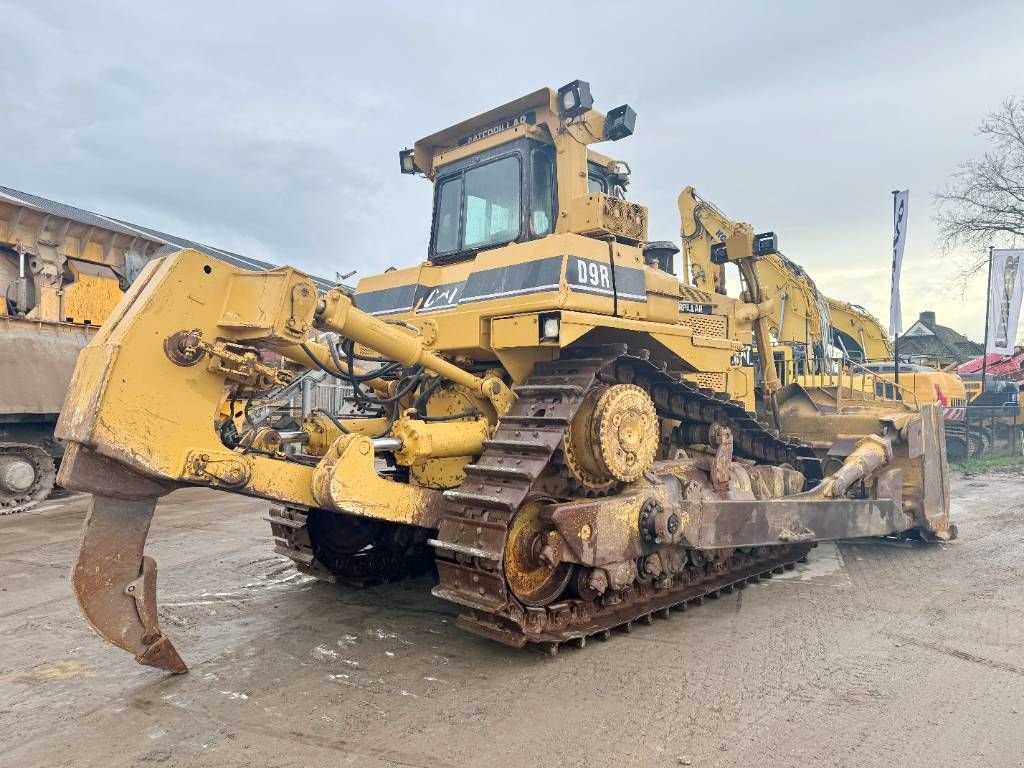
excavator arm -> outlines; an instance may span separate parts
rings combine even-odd
[[[880,321],[861,307],[831,298],[826,297],[832,324],[834,345],[842,349],[845,356],[854,359],[858,356],[864,361],[881,360],[892,360],[894,352],[892,342]]]
[[[728,219],[711,203],[699,197],[692,186],[687,186],[680,194],[677,201],[680,217],[684,277],[696,288],[711,293],[726,294],[725,273],[723,266],[712,262],[711,253],[714,246],[725,242],[728,235],[741,225]]]
[[[823,295],[804,269],[777,251],[758,256],[750,262],[753,271],[745,282],[757,284],[759,315],[766,319],[771,333],[778,342],[814,345],[824,355],[827,343],[842,349],[845,357],[864,360],[892,359],[892,343],[880,322],[863,308]],[[711,202],[699,197],[692,186],[688,186],[679,194],[678,205],[680,214],[685,274],[697,288],[724,294],[726,282],[723,260],[713,258],[713,251],[724,246],[729,237],[752,231],[748,225],[729,218]]]

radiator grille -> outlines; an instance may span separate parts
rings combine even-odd
[[[680,297],[683,302],[699,304],[707,304],[711,303],[711,294],[699,290],[688,286],[680,286]]]
[[[727,391],[727,377],[725,373],[717,373],[699,372],[701,373],[684,374],[684,378],[695,383],[701,387],[710,389],[716,392],[722,392]]]
[[[727,322],[725,317],[714,315],[707,315],[685,313],[681,315],[681,322],[691,326],[695,335],[723,338],[727,336]]]
[[[647,237],[647,210],[643,206],[610,196],[603,196],[602,215],[604,227],[610,232],[635,241],[645,241]]]

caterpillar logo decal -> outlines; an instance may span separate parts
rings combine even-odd
[[[679,311],[682,313],[711,315],[713,308],[711,304],[681,302],[679,305]]]
[[[450,309],[463,304],[531,294],[559,291],[562,265],[565,260],[565,280],[571,290],[630,301],[646,302],[645,278],[642,270],[574,256],[554,256],[516,264],[473,272],[463,281],[434,286],[411,284],[355,294],[356,306],[371,315],[386,315],[413,311],[424,313]],[[711,313],[711,306],[706,304],[706,309],[694,310],[706,314]]]
[[[458,145],[463,146],[475,142],[519,125],[526,124],[533,125],[536,121],[536,114],[533,110],[514,117],[506,119],[498,123],[488,127],[460,140]]]

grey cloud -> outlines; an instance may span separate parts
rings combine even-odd
[[[429,184],[397,173],[396,151],[419,137],[542,85],[556,85],[578,76],[591,80],[600,108],[630,102],[640,114],[636,137],[606,150],[629,161],[634,170],[633,197],[651,207],[652,235],[673,238],[677,229],[675,196],[688,183],[758,229],[776,229],[789,256],[825,273],[838,294],[885,314],[884,291],[855,278],[846,283],[831,270],[842,263],[887,268],[889,231],[888,191],[898,185],[913,189],[904,314],[912,318],[932,291],[923,275],[934,270],[934,236],[928,199],[958,162],[981,149],[972,133],[980,117],[1021,86],[1019,53],[1014,45],[993,45],[991,29],[1021,27],[1024,8],[1014,3],[867,2],[846,6],[817,3],[623,3],[562,4],[265,2],[0,2],[0,94],[3,183],[238,251],[326,273],[357,268],[364,274],[422,258],[429,226]],[[964,321],[978,325],[970,307],[959,308]]]

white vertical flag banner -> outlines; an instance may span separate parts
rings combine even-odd
[[[988,325],[989,333],[986,342],[986,352],[1013,355],[1024,294],[1024,249],[993,249],[989,283],[989,310]]]
[[[890,309],[890,324],[889,333],[894,338],[902,333],[902,318],[900,294],[900,278],[906,238],[909,201],[909,190],[895,192],[893,196],[893,215],[894,223]]]

